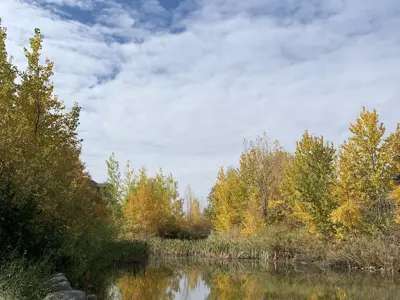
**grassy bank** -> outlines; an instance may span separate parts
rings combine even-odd
[[[379,269],[396,272],[400,271],[400,237],[394,234],[388,235],[362,236],[355,236],[342,241],[337,241],[322,239],[310,234],[304,229],[295,229],[271,227],[249,238],[223,235],[211,235],[208,239],[192,241],[186,240],[154,238],[147,240],[151,254],[158,256],[166,255],[171,256],[235,259],[253,259],[265,261],[276,261],[290,263],[304,263],[317,264],[321,266],[335,268],[346,268],[380,270]]]

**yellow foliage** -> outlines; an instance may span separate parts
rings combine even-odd
[[[149,233],[154,234],[168,222],[182,217],[182,201],[179,197],[177,189],[177,184],[172,175],[166,176],[161,171],[153,178],[148,178],[146,169],[142,168],[139,172],[138,180],[135,184],[135,189],[132,190],[124,206],[124,230],[127,237],[131,237],[137,232],[143,231]]]
[[[346,228],[359,228],[363,225],[363,221],[361,213],[356,201],[347,201],[344,203],[334,211],[332,213],[332,219],[335,223],[340,225],[337,233],[339,238],[342,237],[344,233],[341,227],[342,225]]]
[[[200,217],[201,214],[200,209],[200,203],[198,199],[194,195],[189,185],[187,188],[186,194],[187,210],[187,218],[189,222],[193,225],[194,225],[198,224]]]
[[[254,233],[265,225],[264,221],[262,217],[262,212],[260,209],[260,205],[258,199],[255,195],[251,195],[247,202],[247,207],[242,221],[242,225],[241,234],[245,235],[249,235]]]
[[[391,197],[391,198],[395,200],[396,208],[396,219],[395,219],[397,223],[400,223],[400,186],[399,186],[392,192]]]
[[[286,201],[282,200],[270,200],[268,203],[268,224],[273,224],[282,221],[286,218],[288,217],[288,207]]]
[[[338,225],[344,226],[348,230],[368,230],[385,226],[392,214],[384,210],[374,209],[386,200],[392,188],[392,178],[396,171],[393,160],[397,150],[394,146],[400,135],[398,128],[396,133],[391,135],[386,139],[383,138],[385,131],[385,127],[379,121],[379,117],[376,110],[368,111],[364,108],[354,124],[350,124],[350,130],[352,134],[340,147],[338,161],[337,160],[338,183],[336,190],[336,196],[341,206],[338,209],[333,215]]]
[[[138,299],[155,299],[170,300],[174,299],[173,291],[179,290],[179,282],[178,278],[174,278],[169,269],[157,269],[149,267],[146,270],[146,276],[125,276],[117,280],[116,285],[121,291],[122,296],[121,300]],[[174,285],[178,288],[171,289]]]
[[[223,168],[221,168],[218,175],[218,179],[215,188],[215,194],[212,200],[213,210],[214,214],[212,220],[213,225],[216,231],[221,232],[225,232],[229,231],[231,227],[231,223],[230,219],[231,219],[230,213],[231,213],[229,206],[229,191],[226,180],[225,175]]]

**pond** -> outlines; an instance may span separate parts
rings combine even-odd
[[[152,258],[145,267],[125,267],[114,270],[110,280],[100,299],[114,300],[139,299],[214,299],[222,300],[229,299],[362,299],[400,299],[400,281],[395,275],[377,273],[361,272],[322,270],[305,266],[280,266],[272,264],[262,264],[256,261],[223,261],[195,259]]]

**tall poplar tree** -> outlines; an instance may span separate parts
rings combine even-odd
[[[17,116],[16,101],[16,97],[17,87],[16,80],[18,73],[17,69],[12,63],[12,57],[9,57],[7,52],[6,45],[7,32],[6,28],[2,27],[1,18],[0,19],[0,138],[3,145],[2,150],[4,151],[3,147],[12,141],[8,138],[12,135]],[[3,153],[0,157],[4,157]]]
[[[80,107],[76,104],[68,111],[64,103],[54,93],[54,86],[51,80],[53,73],[53,63],[46,59],[42,64],[41,53],[43,38],[39,29],[35,29],[34,37],[29,40],[30,47],[24,49],[28,65],[24,71],[19,71],[13,66],[5,48],[6,33],[4,28],[0,27],[0,161],[5,164],[12,187],[12,200],[16,206],[30,207],[33,220],[29,227],[31,233],[29,237],[23,236],[18,237],[21,241],[30,239],[43,242],[41,252],[46,246],[57,252],[71,257],[79,250],[82,260],[88,257],[87,249],[108,236],[108,212],[90,185],[90,177],[80,159],[81,145],[77,130],[79,123]],[[102,231],[102,235],[96,235],[97,230]]]
[[[390,225],[392,214],[394,208],[392,203],[388,200],[392,187],[392,179],[396,171],[393,160],[395,148],[393,146],[393,137],[384,138],[385,132],[385,127],[379,120],[379,116],[376,110],[367,111],[364,107],[359,116],[354,124],[350,124],[349,128],[352,135],[340,147],[337,165],[338,177],[338,186],[336,192],[340,205],[333,215],[336,222],[343,227],[344,230],[352,230],[373,231],[383,229]]]
[[[217,182],[215,186],[214,194],[212,199],[212,207],[213,211],[212,222],[213,226],[217,232],[228,232],[231,228],[231,216],[229,205],[229,191],[224,170],[222,167],[218,173]]]
[[[324,141],[323,137],[312,136],[306,131],[303,135],[302,140],[296,143],[296,149],[294,158],[292,163],[288,165],[285,171],[285,183],[283,183],[283,192],[287,198],[294,214],[298,219],[306,225],[311,232],[326,235],[330,235],[333,231],[333,224],[331,218],[331,213],[336,206],[336,202],[333,195],[333,190],[335,182],[334,162],[335,156],[335,149],[333,144]]]

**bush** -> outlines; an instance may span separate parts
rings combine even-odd
[[[48,290],[45,284],[47,278],[46,274],[50,274],[52,264],[50,259],[43,259],[39,261],[29,261],[23,258],[14,258],[7,261],[3,260],[0,264],[0,299],[5,300],[28,300],[43,299]]]
[[[211,231],[211,224],[208,218],[201,216],[197,222],[188,222],[186,219],[174,220],[164,223],[162,227],[158,228],[158,236],[163,238],[170,239],[181,239],[192,240],[205,239],[210,235]]]
[[[7,257],[10,253],[22,255],[30,259],[41,257],[48,251],[59,248],[61,244],[57,236],[59,229],[54,223],[39,221],[40,211],[35,198],[32,193],[25,196],[16,196],[14,184],[12,180],[14,171],[8,166],[4,164],[0,164],[0,253],[1,257]]]
[[[400,237],[396,231],[385,235],[381,234],[358,236],[353,236],[333,246],[327,256],[327,262],[332,267],[364,268],[381,269],[396,271],[400,271]]]

